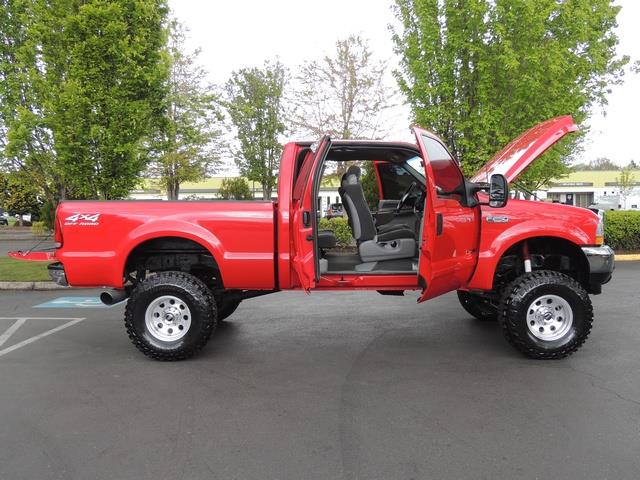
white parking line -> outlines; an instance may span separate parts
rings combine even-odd
[[[52,329],[49,330],[4,349],[0,350],[0,357],[52,334],[85,320],[85,318],[53,317],[24,317],[20,318],[12,317],[0,317],[0,320],[16,320],[2,336],[0,336],[0,346],[4,343],[28,320],[69,320],[69,321]]]
[[[0,346],[2,346],[26,321],[28,319],[24,318],[18,318],[15,323],[10,326],[1,336],[0,334]]]

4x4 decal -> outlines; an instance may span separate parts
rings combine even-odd
[[[94,226],[99,225],[99,219],[101,214],[97,213],[86,214],[80,213],[76,213],[72,215],[65,218],[64,223],[65,226],[73,225],[86,226]]]

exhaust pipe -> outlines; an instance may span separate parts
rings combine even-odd
[[[128,291],[123,289],[121,290],[111,289],[113,290],[107,290],[102,292],[99,297],[102,303],[108,306],[110,306],[123,301],[124,300],[129,297]]]

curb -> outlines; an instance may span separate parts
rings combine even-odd
[[[15,290],[20,291],[35,290],[37,291],[66,289],[70,287],[61,286],[53,282],[39,281],[32,281],[30,282],[0,282],[0,291],[5,290]]]
[[[615,257],[615,261],[636,261],[640,260],[640,254],[619,254],[621,255],[616,254]]]
[[[18,234],[0,233],[0,242],[7,240],[24,240],[22,241],[32,240],[35,242],[48,239],[50,235],[26,235],[28,234],[22,235]]]
[[[11,236],[7,235],[0,235],[0,242],[3,241],[40,241],[47,238],[48,237],[43,237],[23,236],[15,235]]]

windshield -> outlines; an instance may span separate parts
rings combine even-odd
[[[425,175],[424,171],[424,167],[422,159],[420,156],[416,156],[411,158],[405,162],[405,165],[410,172],[415,176],[419,178],[422,182],[424,184]]]

